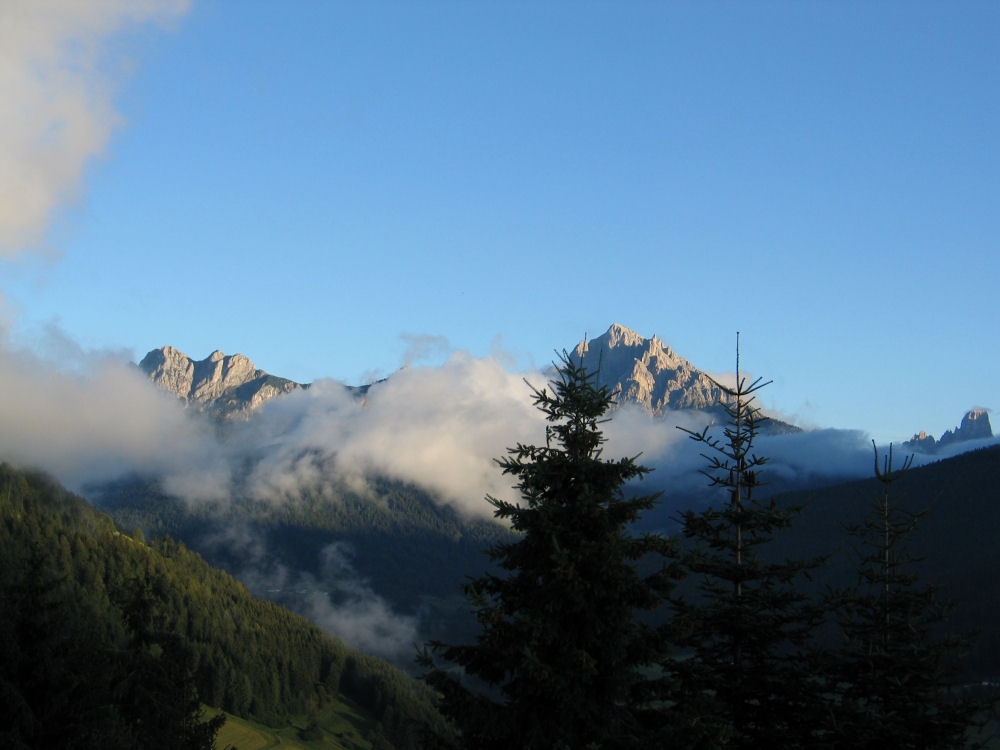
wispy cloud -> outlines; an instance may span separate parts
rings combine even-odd
[[[112,102],[112,94],[123,73],[109,56],[105,44],[112,35],[131,25],[152,21],[163,22],[178,17],[188,7],[188,0],[32,0],[28,2],[3,2],[0,7],[0,88],[4,93],[4,117],[0,118],[0,255],[40,246],[54,210],[75,196],[88,162],[103,153],[113,129],[123,121]]]
[[[205,549],[222,553],[240,563],[230,571],[245,584],[254,595],[280,602],[356,648],[385,658],[406,661],[412,658],[413,644],[421,641],[418,617],[397,612],[387,601],[373,590],[369,581],[359,574],[353,563],[353,551],[346,542],[332,542],[320,550],[317,571],[313,573],[293,568],[278,560],[262,535],[251,528],[250,523],[229,521],[219,532],[203,541]]]
[[[416,363],[445,356],[451,351],[451,345],[446,337],[438,335],[404,333],[399,336],[401,341],[405,342],[406,346],[402,359],[402,367],[409,367]]]
[[[306,601],[308,609],[304,613],[312,621],[360,649],[389,658],[412,657],[413,644],[420,641],[418,634],[418,618],[395,612],[386,600],[374,592],[369,583],[357,573],[353,563],[353,552],[348,544],[335,541],[322,550],[322,580],[329,590],[311,592]]]

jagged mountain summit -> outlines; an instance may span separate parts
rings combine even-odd
[[[602,336],[577,344],[570,356],[579,362],[582,357],[588,366],[598,368],[600,382],[611,386],[620,404],[635,404],[651,415],[660,416],[671,410],[710,410],[719,405],[725,393],[709,376],[678,355],[657,336],[647,339],[630,329],[614,323]],[[154,384],[175,394],[190,407],[217,417],[246,417],[264,403],[274,398],[309,386],[259,370],[249,358],[241,354],[227,355],[217,349],[205,359],[195,360],[171,345],[148,352],[138,366]],[[367,386],[347,389],[362,396]]]
[[[720,403],[724,394],[708,375],[694,367],[689,361],[678,355],[657,336],[647,339],[630,329],[616,323],[611,326],[606,333],[589,341],[581,341],[569,356],[576,362],[583,361],[589,369],[598,371],[599,382],[612,388],[619,404],[636,404],[650,414],[660,416],[666,410],[689,409],[707,409]]]
[[[678,410],[699,410],[714,413],[720,417],[725,394],[710,376],[676,353],[657,336],[648,339],[623,325],[613,324],[602,336],[579,342],[570,355],[571,359],[584,362],[588,368],[598,370],[600,383],[611,387],[619,406],[631,404],[656,417]],[[203,360],[195,360],[172,346],[164,346],[148,353],[139,363],[140,368],[154,384],[177,395],[185,404],[216,418],[247,417],[265,402],[309,385],[272,375],[256,367],[249,358],[241,354],[227,355],[217,350]],[[793,432],[799,429],[772,418],[763,429],[767,432]],[[344,387],[359,398],[367,392],[368,386]]]
[[[581,341],[569,355],[574,362],[583,361],[589,369],[598,371],[598,383],[611,387],[617,406],[634,404],[652,416],[659,417],[671,411],[684,410],[699,410],[711,414],[716,421],[724,422],[726,418],[722,405],[725,401],[725,392],[710,376],[676,353],[657,336],[647,339],[629,328],[615,323],[602,335],[589,341]],[[762,433],[781,434],[799,432],[801,428],[770,417],[762,426]]]
[[[915,450],[926,453],[933,453],[955,443],[979,439],[991,438],[993,434],[987,410],[983,408],[975,408],[966,412],[959,426],[952,430],[948,430],[937,440],[923,430],[915,435],[904,444]]]
[[[227,355],[217,350],[203,360],[194,360],[171,345],[150,351],[137,365],[154,384],[175,394],[189,406],[216,417],[244,417],[264,403],[276,397],[309,386],[270,374],[256,367],[250,359],[241,354]]]

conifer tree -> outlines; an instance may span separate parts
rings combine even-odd
[[[935,633],[946,620],[949,606],[937,600],[937,587],[921,583],[913,567],[920,560],[909,551],[918,523],[927,513],[907,510],[891,497],[891,485],[910,468],[912,456],[908,457],[901,468],[893,469],[892,445],[881,461],[875,445],[875,475],[881,486],[864,521],[849,528],[857,543],[857,586],[839,592],[837,619],[843,635],[842,647],[832,654],[831,676],[835,703],[830,715],[830,746],[836,748],[962,748],[974,746],[972,732],[975,715],[986,707],[981,701],[960,694],[955,687],[957,658],[969,639]]]
[[[610,390],[595,383],[596,375],[563,354],[550,389],[534,390],[534,402],[548,420],[545,445],[517,444],[498,462],[504,473],[514,476],[522,501],[514,503],[488,496],[496,515],[520,534],[516,541],[494,545],[488,554],[499,570],[471,581],[466,587],[481,629],[475,645],[436,645],[424,654],[426,666],[433,666],[432,652],[458,668],[434,668],[426,679],[443,694],[442,709],[460,731],[462,748],[553,750],[557,748],[656,748],[663,718],[658,702],[661,680],[655,670],[643,669],[663,660],[664,633],[637,620],[637,613],[659,607],[673,586],[672,544],[660,535],[631,536],[628,529],[641,513],[655,506],[656,496],[625,497],[623,486],[648,472],[632,458],[603,459],[601,423],[613,400]],[[648,555],[657,561],[651,574],[639,574],[636,563]]]
[[[813,631],[821,620],[821,611],[797,585],[821,560],[769,561],[764,551],[774,534],[789,527],[800,508],[779,508],[774,501],[760,501],[754,494],[762,484],[761,469],[768,460],[754,452],[754,442],[764,418],[755,402],[755,393],[768,384],[759,378],[750,383],[740,374],[738,338],[736,386],[719,386],[728,396],[724,406],[728,421],[720,437],[707,426],[701,433],[687,430],[691,438],[704,446],[708,467],[702,471],[714,487],[723,488],[727,497],[721,505],[680,514],[686,547],[683,557],[686,572],[698,582],[696,593],[673,601],[676,646],[681,657],[669,665],[677,680],[677,691],[673,699],[678,745],[691,747],[790,748],[812,745],[819,709],[819,691],[804,660]]]

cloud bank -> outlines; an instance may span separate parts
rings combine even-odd
[[[59,354],[51,358],[0,341],[0,460],[47,470],[72,488],[134,472],[184,476],[186,464],[205,477],[224,477],[226,463],[208,425],[183,409],[173,396],[154,389],[139,370],[116,353],[99,351],[89,352],[74,347],[60,332],[49,330],[39,348]],[[228,481],[211,487],[202,487],[201,498],[225,491]]]
[[[121,120],[112,103],[112,94],[120,74],[103,48],[108,38],[130,25],[148,22],[163,22],[177,17],[187,9],[189,0],[26,0],[0,3],[0,91],[4,92],[5,117],[0,118],[0,256],[40,245],[54,210],[75,195],[88,162],[103,153],[111,133]]]
[[[227,499],[236,493],[263,501],[290,502],[305,494],[336,498],[345,486],[365,495],[372,477],[386,477],[417,485],[468,517],[491,517],[492,507],[483,499],[488,494],[516,500],[511,477],[502,474],[495,460],[518,442],[541,444],[545,438],[545,418],[535,407],[524,375],[508,372],[499,359],[456,352],[440,367],[410,367],[371,387],[362,400],[336,382],[324,381],[269,402],[249,421],[231,423],[223,431],[154,386],[119,353],[82,351],[57,330],[50,329],[32,352],[0,344],[0,424],[0,459],[45,469],[73,488],[130,474],[159,476],[168,492],[191,501]],[[676,427],[699,430],[712,421],[710,414],[679,412],[655,419],[637,409],[621,408],[604,424],[606,457],[638,456],[641,463],[654,469],[645,484],[664,491],[668,500],[705,489],[703,449]],[[871,474],[871,439],[862,431],[814,430],[790,435],[758,436],[757,450],[771,459],[765,472],[778,483],[803,484],[823,478],[857,477]],[[535,386],[546,385],[545,375],[533,372],[526,379]]]
[[[510,495],[510,480],[501,476],[494,460],[516,441],[537,440],[544,432],[544,417],[531,405],[530,390],[521,375],[509,374],[495,358],[478,359],[457,351],[440,368],[409,367],[371,388],[363,402],[354,398],[338,383],[321,380],[308,389],[265,404],[259,415],[240,429],[230,446],[243,455],[256,453],[260,456],[247,485],[252,496],[259,499],[293,496],[305,490],[335,492],[338,483],[345,482],[356,489],[363,488],[368,477],[380,475],[419,485],[465,514],[480,515],[490,513],[483,494]]]

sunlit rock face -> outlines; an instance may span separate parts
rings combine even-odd
[[[575,362],[583,361],[590,370],[598,371],[599,384],[611,387],[619,405],[633,403],[653,415],[662,415],[665,410],[690,409],[706,409],[721,403],[724,393],[711,378],[675,352],[656,336],[648,339],[621,325],[614,324],[602,335],[589,341],[581,341],[570,355]]]
[[[912,449],[927,453],[931,453],[951,444],[973,440],[989,438],[993,436],[987,409],[975,408],[968,411],[963,418],[960,425],[953,430],[948,430],[937,440],[932,436],[923,431],[916,434],[905,444]]]
[[[196,361],[174,347],[165,346],[149,352],[139,364],[140,369],[157,385],[175,394],[189,406],[219,417],[245,416],[273,398],[306,386],[293,381],[271,375],[255,367],[252,361],[242,354],[227,355],[217,350],[205,359]]]
[[[938,442],[938,446],[944,446],[950,443],[992,437],[992,431],[987,411],[983,409],[972,409],[965,414],[960,425],[954,431],[948,430],[942,435]]]

